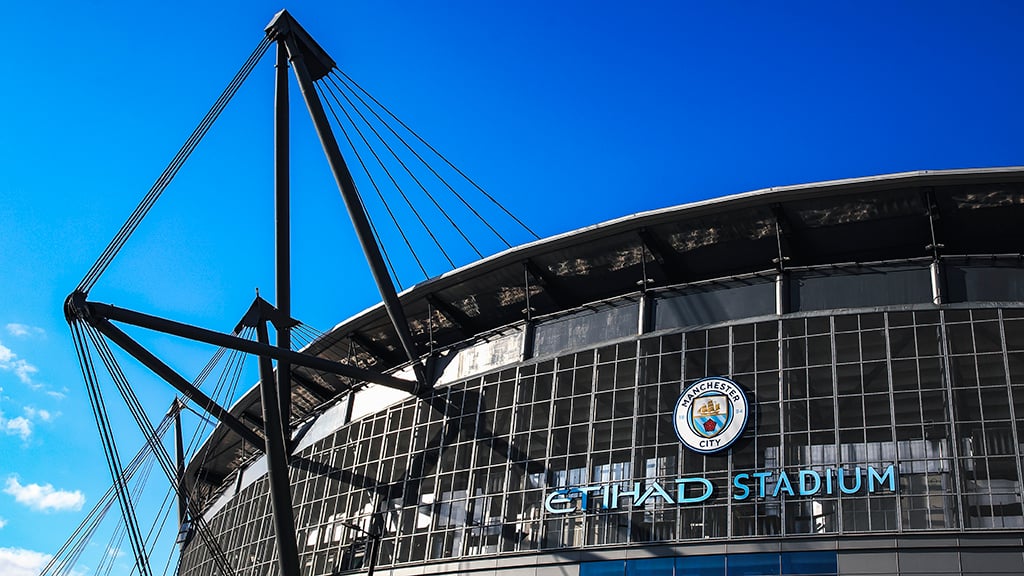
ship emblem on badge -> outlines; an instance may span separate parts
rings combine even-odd
[[[746,425],[749,411],[749,406],[745,393],[735,382],[723,377],[710,377],[698,381],[689,386],[680,396],[676,404],[673,416],[675,430],[681,442],[694,451],[707,454],[726,449],[740,437]]]

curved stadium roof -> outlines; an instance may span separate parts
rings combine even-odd
[[[420,354],[429,353],[432,337],[434,350],[452,347],[525,320],[527,292],[533,319],[570,311],[590,303],[638,293],[645,282],[648,290],[775,271],[781,250],[787,268],[930,257],[933,244],[938,244],[942,255],[989,255],[1024,252],[1024,167],[922,171],[772,188],[631,215],[513,248],[416,285],[399,295]],[[384,372],[399,370],[405,362],[398,339],[381,303],[342,322],[304,350],[308,353]],[[220,424],[190,464],[188,478],[218,485],[254,453],[238,436]],[[357,383],[294,366],[292,423],[312,417]],[[260,421],[259,386],[253,387],[230,409],[234,415]],[[435,322],[431,332],[427,327],[431,311]]]

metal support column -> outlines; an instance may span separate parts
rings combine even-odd
[[[654,324],[654,296],[652,292],[644,290],[641,295],[638,304],[638,322],[637,331],[638,335],[643,335],[652,331]]]
[[[932,301],[936,306],[944,303],[944,296],[942,272],[943,265],[940,252],[945,246],[940,242],[936,224],[939,217],[938,213],[938,206],[935,201],[933,188],[928,188],[923,191],[924,200],[928,209],[927,214],[929,223],[930,243],[924,248],[931,253],[932,261],[930,268],[930,273],[932,292]]]
[[[941,270],[941,260],[936,256],[930,264],[930,273],[933,304],[938,305],[943,304],[943,296]]]
[[[532,319],[533,311],[530,299],[530,273],[527,265],[524,261],[524,288],[525,306],[523,313],[525,318],[522,357],[523,361],[533,358],[536,332],[536,324]]]
[[[266,452],[269,484],[278,553],[280,576],[299,576],[300,572],[288,466],[289,455],[286,449],[285,428],[281,413],[272,361],[270,357],[260,356],[259,361],[260,387],[267,448]],[[265,319],[256,325],[258,340],[265,345],[270,341]]]
[[[775,278],[774,287],[775,285],[775,313],[780,316],[789,312],[790,305],[789,290],[786,277],[787,273],[783,271],[779,271]]]
[[[183,530],[187,517],[187,503],[185,493],[185,469],[183,440],[180,411],[181,406],[176,399],[173,407],[174,413],[174,417],[176,474],[178,509],[178,519],[179,531]]]
[[[781,222],[783,221],[785,215],[781,208],[774,209],[774,222],[777,244],[778,256],[771,261],[776,265],[777,273],[775,280],[775,308],[776,314],[781,316],[791,311],[792,302],[790,300],[788,280],[788,274],[786,270],[786,262],[791,259],[785,254],[783,247],[784,242]]]
[[[302,51],[294,33],[289,33],[279,40],[284,42],[288,49],[288,55],[302,95],[315,127],[337,185],[346,205],[351,220],[390,319],[395,329],[407,359],[411,361],[416,378],[422,388],[429,387],[428,381],[410,332],[408,322],[378,246],[373,236],[368,217],[349,170],[338,145],[316,90]]]
[[[276,51],[275,104],[275,226],[276,248],[276,308],[286,318],[291,318],[290,247],[290,174],[288,66],[286,47],[278,42]],[[285,360],[279,360],[277,366],[277,384],[279,411],[284,421],[288,421],[291,413],[291,364]],[[284,322],[276,328],[276,343],[279,348],[291,350],[290,326]]]

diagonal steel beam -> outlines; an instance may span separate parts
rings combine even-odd
[[[188,499],[186,495],[185,480],[185,457],[181,419],[181,410],[179,402],[176,398],[172,407],[174,417],[174,437],[176,473],[177,499],[179,534],[185,524],[187,519],[187,505]]]
[[[476,333],[480,331],[479,323],[475,321],[464,312],[456,307],[455,305],[444,302],[435,294],[428,294],[426,298],[430,305],[444,316],[467,338],[471,337]]]
[[[679,284],[685,282],[689,270],[680,254],[661,238],[646,228],[640,228],[637,233],[642,243],[654,257],[671,284]]]
[[[292,17],[284,12],[277,16],[267,29],[268,34],[272,34],[278,42],[283,42],[288,50],[288,55],[300,89],[333,175],[382,298],[384,305],[407,359],[411,363],[417,380],[425,389],[430,385],[410,331],[408,321],[372,231],[367,214],[342,154],[314,85],[314,81],[324,75],[334,67],[334,62],[321,51]]]
[[[401,352],[393,351],[387,349],[374,343],[370,336],[354,331],[348,335],[349,340],[357,345],[365,351],[382,362],[392,362],[396,363],[400,362]]]
[[[197,388],[137,342],[104,318],[95,318],[89,322],[100,332],[184,395],[247,441],[256,446],[262,451],[266,451],[266,444],[263,438],[242,423],[227,410]]]
[[[320,384],[307,376],[298,370],[293,370],[291,376],[299,385],[322,402],[326,402],[342,392],[335,392],[327,387]]]
[[[557,305],[563,308],[570,308],[573,304],[572,300],[565,290],[560,287],[555,277],[550,273],[544,270],[529,258],[523,261],[524,268],[531,277],[535,279],[538,283]]]
[[[260,343],[123,308],[96,302],[83,302],[79,305],[86,310],[85,320],[98,328],[97,323],[106,320],[117,321],[181,337],[257,355],[288,361],[294,364],[362,381],[376,383],[416,395],[421,390],[416,382],[401,379],[388,375],[336,362],[310,355]]]

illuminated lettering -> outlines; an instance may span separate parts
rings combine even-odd
[[[633,499],[634,501],[640,497],[641,491],[641,483],[635,483],[633,491],[620,492],[620,486],[614,483],[611,487],[611,508],[619,508],[619,498],[622,497],[627,496]]]
[[[772,496],[777,498],[781,491],[785,491],[788,495],[792,496],[795,494],[788,476],[785,471],[781,471]]]
[[[853,494],[859,491],[861,486],[861,468],[856,466],[854,476],[855,482],[852,488],[848,488],[845,484],[844,479],[844,475],[845,469],[840,468],[838,471],[838,477],[837,482],[841,491],[846,494]]]
[[[896,473],[893,465],[889,465],[881,476],[877,472],[873,467],[869,467],[868,472],[868,488],[869,492],[875,492],[875,481],[877,480],[880,486],[888,477],[888,482],[889,490],[894,491],[896,490]]]
[[[564,489],[556,490],[549,494],[545,500],[545,509],[552,514],[563,514],[572,512],[576,510],[575,505],[563,508],[555,508],[554,505],[571,504],[571,500],[563,495],[570,493],[570,490]]]
[[[799,473],[799,495],[811,495],[815,494],[819,491],[821,483],[820,475],[815,470],[801,470]],[[807,479],[813,479],[813,487],[807,489]]]
[[[581,509],[586,510],[588,509],[588,497],[589,493],[600,491],[602,490],[602,486],[588,486],[584,487],[580,487],[575,489],[581,496]]]
[[[678,502],[681,504],[702,502],[710,498],[713,493],[713,485],[707,479],[701,478],[680,478],[675,481],[678,487]],[[705,490],[701,495],[694,497],[687,497],[685,494],[687,484],[701,484]]]
[[[758,473],[755,473],[751,476],[758,479],[759,483],[759,487],[758,496],[762,498],[766,497],[766,478],[771,476],[771,472],[762,472]]]
[[[660,484],[656,482],[652,482],[642,496],[635,501],[634,506],[638,507],[643,505],[651,495],[660,497],[670,504],[674,504],[675,503],[668,493],[664,490]]]
[[[809,496],[825,493],[831,495],[836,489],[844,494],[854,494],[865,488],[870,493],[880,490],[897,491],[897,472],[893,464],[883,468],[867,467],[867,471],[857,467],[852,470],[842,468],[820,471],[805,469],[796,471],[792,477],[784,470],[734,474],[732,481],[732,500],[743,501],[752,497]],[[646,483],[595,485],[555,489],[545,497],[543,505],[548,513],[558,515],[590,510],[595,500],[601,509],[616,509],[622,507],[639,508],[658,498],[669,504],[684,505],[697,504],[711,499],[715,493],[715,486],[709,479],[698,477],[675,478],[676,494],[671,494],[661,482],[650,481]]]
[[[750,491],[749,487],[741,482],[747,479],[751,476],[745,473],[740,473],[735,476],[733,480],[733,486],[743,492],[739,493],[734,492],[734,500],[744,500],[749,497]]]

